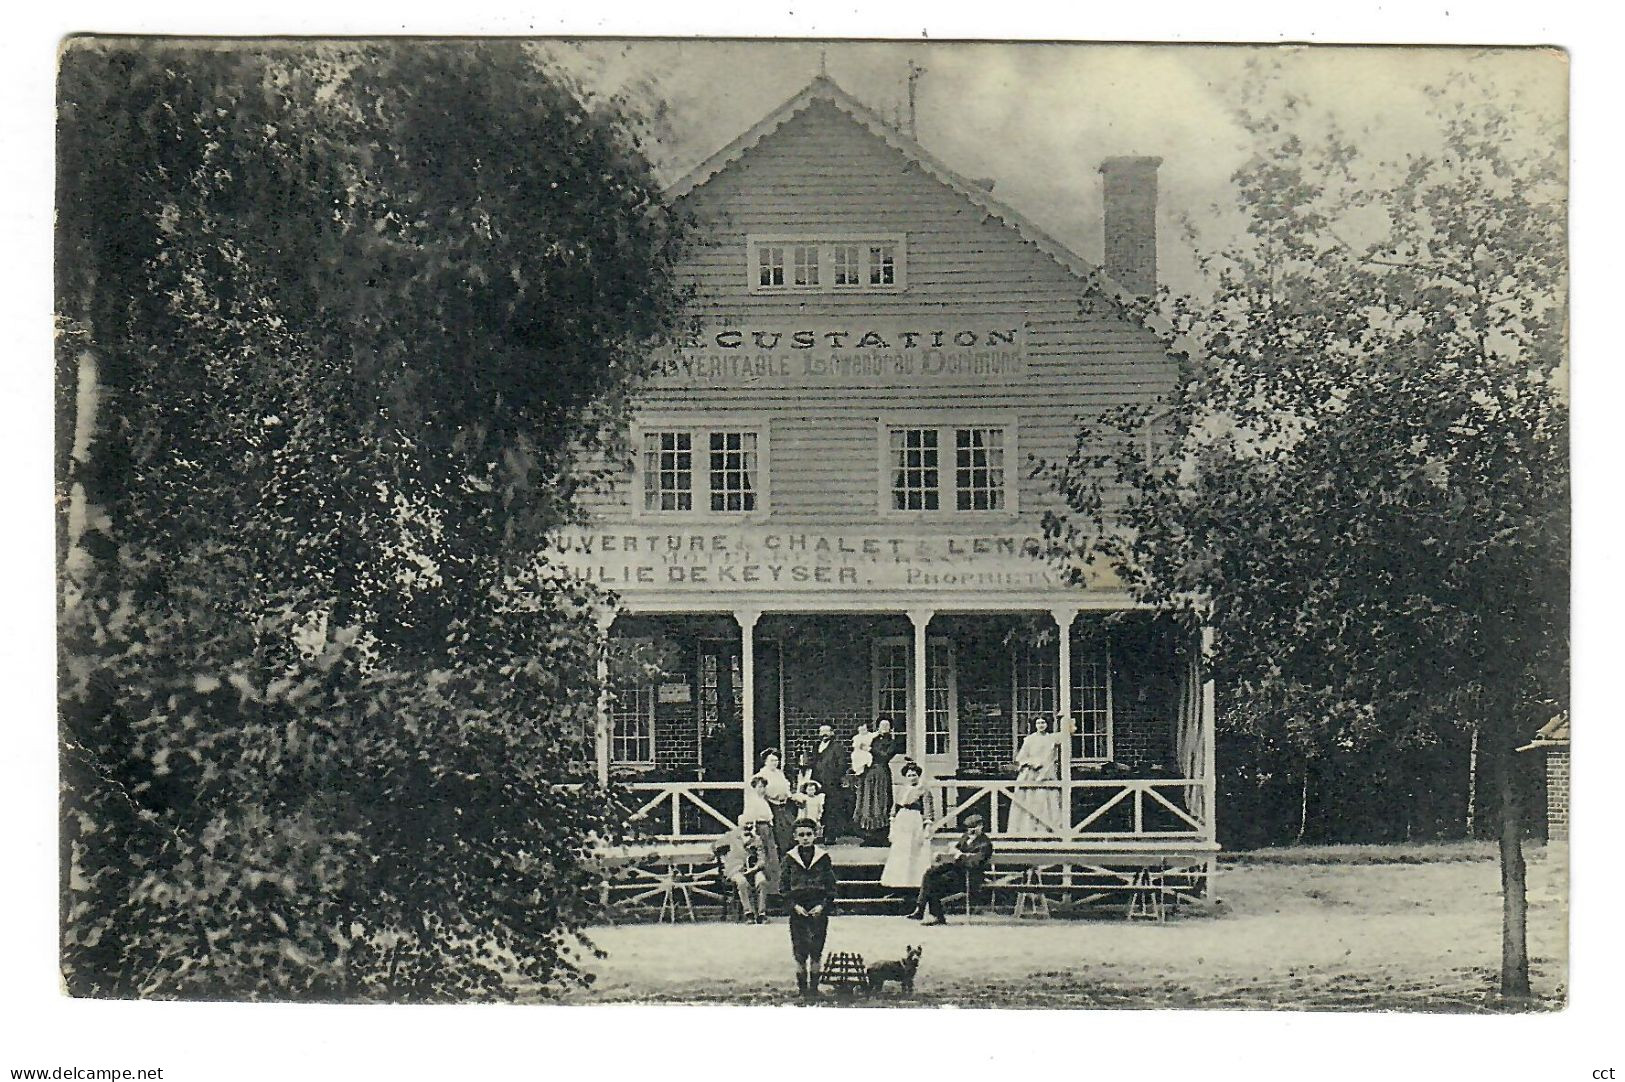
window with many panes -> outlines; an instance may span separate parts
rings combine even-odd
[[[683,512],[748,513],[761,509],[763,498],[763,475],[758,431],[740,429],[698,429],[674,428],[643,432],[643,510],[651,512]]]
[[[757,496],[754,480],[757,470],[757,436],[756,432],[709,432],[709,460],[710,510],[722,512],[754,511],[757,507]]]
[[[1092,655],[1074,650],[1072,658],[1072,692],[1071,703],[1073,723],[1071,759],[1076,762],[1103,762],[1112,756],[1112,712],[1108,653]],[[1059,702],[1058,649],[1051,645],[1042,647],[1018,647],[1012,656],[1013,685],[1012,694],[1015,744],[1018,748],[1022,739],[1033,730],[1036,719],[1041,715],[1056,720]]]
[[[902,235],[844,235],[810,236],[754,235],[747,238],[747,257],[751,292],[760,293],[789,292],[897,292],[904,288],[905,268],[905,244]]]
[[[1089,658],[1074,657],[1072,663],[1072,708],[1073,714],[1072,757],[1074,761],[1106,761],[1112,758],[1112,708],[1109,670],[1109,652],[1103,652],[1100,656]]]
[[[1015,746],[1019,748],[1021,740],[1034,730],[1038,716],[1048,716],[1054,723],[1058,701],[1058,658],[1056,648],[1052,645],[1047,647],[1033,646],[1018,647],[1012,654],[1013,687],[1012,692],[1014,734]]]
[[[927,643],[927,692],[925,706],[925,730],[923,736],[923,753],[928,756],[946,756],[951,754],[953,746],[953,699],[955,683],[953,644],[947,639],[930,639]]]
[[[918,511],[1007,512],[1013,509],[1007,462],[1010,451],[1008,425],[933,425],[925,426],[887,426],[888,463],[886,507],[892,511]]]
[[[703,734],[711,735],[720,723],[721,713],[721,688],[719,655],[715,652],[702,650],[699,657],[697,708],[699,725]]]
[[[796,245],[791,248],[793,259],[793,269],[792,284],[798,287],[817,287],[820,283],[819,248],[815,245]]]
[[[940,467],[938,442],[939,434],[935,428],[892,428],[889,433],[892,460],[891,505],[895,510],[939,510]]]
[[[610,713],[611,729],[611,755],[614,763],[644,765],[654,763],[654,716],[655,690],[653,684],[626,682],[613,688]]]
[[[959,427],[954,429],[955,449],[955,483],[956,507],[960,510],[1000,510],[1004,509],[1005,485],[1004,433],[1001,427]]]
[[[764,290],[786,286],[785,266],[786,262],[786,248],[782,245],[764,245],[756,248],[756,269],[755,282],[757,287]]]
[[[956,678],[953,645],[948,638],[932,637],[927,640],[926,659],[925,729],[923,736],[923,754],[930,756],[948,756],[953,753],[954,741]],[[905,735],[911,714],[909,690],[913,679],[913,641],[911,637],[887,637],[875,641],[873,656],[873,710],[875,718],[886,717],[892,720],[894,732],[900,734],[900,747],[907,748]]]
[[[853,244],[839,244],[832,247],[833,286],[837,288],[853,288],[861,285],[865,277],[863,255],[861,246]]]
[[[910,712],[908,691],[911,680],[913,657],[911,640],[904,638],[886,638],[875,642],[873,662],[873,704],[875,718],[886,717],[891,719],[894,732],[905,732]]]
[[[868,245],[866,251],[867,258],[865,263],[867,286],[881,288],[892,287],[897,284],[897,269],[898,247],[892,244]]]
[[[693,487],[694,483],[692,433],[683,431],[646,432],[644,440],[645,511],[689,511],[693,509]]]

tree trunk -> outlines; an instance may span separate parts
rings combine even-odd
[[[1300,799],[1300,818],[1296,838],[1296,844],[1302,845],[1306,834],[1308,793],[1309,793],[1309,770],[1306,762],[1303,772]]]
[[[1499,846],[1503,908],[1500,990],[1503,997],[1528,998],[1531,994],[1527,942],[1526,866],[1522,850],[1522,826],[1521,801],[1514,769],[1511,735],[1492,730],[1484,736],[1488,742],[1483,751],[1488,755],[1499,808]]]
[[[93,445],[96,440],[99,409],[102,392],[96,355],[86,348],[79,353],[77,361],[77,382],[72,441],[69,462],[69,496],[66,516],[61,605],[64,613],[76,606],[82,598],[82,584],[90,572],[91,557],[83,548],[84,535],[90,530],[104,526],[104,514],[89,489],[87,478],[90,472]]]
[[[1480,727],[1476,721],[1472,724],[1469,750],[1465,831],[1466,837],[1470,840],[1476,837],[1477,785]]]

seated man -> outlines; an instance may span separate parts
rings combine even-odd
[[[944,898],[963,887],[970,894],[980,888],[983,873],[994,855],[993,846],[984,829],[984,818],[973,813],[965,818],[966,830],[953,848],[937,857],[936,863],[924,873],[914,912],[909,915],[909,919],[922,919],[928,910],[932,918],[926,924],[939,925],[947,923],[942,902]]]
[[[766,876],[759,842],[754,832],[736,827],[716,843],[715,851],[720,863],[722,878],[734,886],[740,899],[742,920],[759,924],[766,922]]]

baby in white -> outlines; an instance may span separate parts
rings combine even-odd
[[[862,722],[852,740],[851,771],[854,775],[861,775],[874,763],[870,747],[876,735],[871,729],[869,722]]]

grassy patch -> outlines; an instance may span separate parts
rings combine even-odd
[[[1427,864],[1488,861],[1497,859],[1498,854],[1495,842],[1474,840],[1448,842],[1295,846],[1277,847],[1222,853],[1221,862],[1226,865],[1287,864],[1354,865],[1395,864]],[[1526,852],[1534,856],[1539,847],[1526,844]]]

